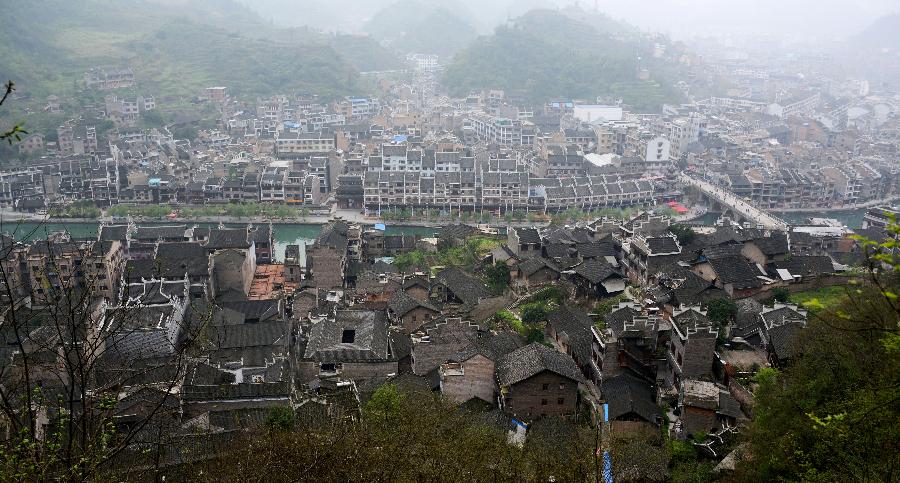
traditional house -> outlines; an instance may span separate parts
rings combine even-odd
[[[572,273],[567,272],[576,286],[577,295],[590,298],[601,298],[619,293],[625,290],[626,281],[618,268],[608,262],[595,259],[589,259],[575,266]]]
[[[538,343],[533,343],[516,350],[500,358],[497,363],[496,374],[499,388],[501,408],[520,419],[529,420],[551,415],[565,416],[574,414],[577,410],[579,394],[578,387],[583,378],[575,362],[567,355]]]
[[[759,266],[751,266],[743,256],[737,255],[726,255],[726,256],[703,259],[692,267],[693,272],[706,280],[714,282],[717,287],[723,289],[731,298],[744,298],[751,295],[763,285],[760,278],[766,276]]]
[[[734,425],[738,419],[744,419],[738,401],[734,399],[725,387],[712,382],[689,379],[683,381],[680,386],[678,405],[680,411],[681,431],[685,437],[692,437],[701,434],[705,434],[723,427]]]
[[[389,322],[386,314],[380,311],[338,310],[332,315],[313,324],[308,333],[308,338],[302,358],[298,365],[298,382],[307,383],[317,378],[338,378],[344,380],[384,380],[389,376],[398,372],[398,356],[395,352],[389,332]]]
[[[534,258],[528,258],[517,264],[512,271],[513,279],[527,287],[536,286],[556,282],[560,277],[561,273],[561,269],[553,263],[545,259],[536,257]]]
[[[795,305],[775,304],[772,308],[766,307],[759,313],[762,342],[767,351],[770,363],[777,367],[783,367],[798,355],[797,334],[805,328],[807,320],[806,312]]]
[[[437,369],[452,356],[474,344],[478,335],[478,325],[458,318],[448,318],[427,325],[411,336],[412,342],[412,372],[417,375],[426,376],[435,388],[439,385]]]
[[[656,392],[652,384],[629,373],[624,373],[613,377],[604,378],[600,389],[602,398],[608,405],[608,416],[613,425],[613,430],[638,430],[647,425],[660,426],[662,419],[662,414],[656,400]]]
[[[536,228],[525,227],[527,228],[509,228],[507,245],[514,254],[519,257],[530,257],[540,255],[542,248],[542,242],[540,234]]]
[[[719,332],[711,320],[706,316],[706,312],[698,307],[678,308],[672,316],[672,334],[668,354],[670,372],[667,378],[670,385],[677,386],[678,382],[685,379],[711,379],[715,354],[715,345]]]
[[[422,326],[427,324],[440,315],[440,309],[431,304],[429,301],[416,298],[403,291],[397,291],[394,295],[388,302],[388,315],[392,325],[401,327],[406,334],[411,334],[419,330]]]
[[[480,338],[471,346],[453,355],[439,367],[440,387],[441,393],[446,397],[456,402],[463,403],[476,398],[491,404],[496,404],[498,393],[495,376],[496,362],[500,358],[522,346],[522,342],[518,335],[508,332],[504,332],[496,335],[487,335]]]

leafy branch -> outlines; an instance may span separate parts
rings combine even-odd
[[[0,133],[0,141],[6,141],[11,144],[15,141],[20,141],[23,135],[28,133],[18,124],[13,126],[10,130]],[[0,101],[0,106],[2,106],[15,89],[15,84],[11,81],[7,81],[5,85],[3,86],[4,92]]]

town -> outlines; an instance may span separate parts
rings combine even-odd
[[[725,45],[696,55],[658,41],[650,55],[683,66],[679,101],[646,110],[615,96],[532,98],[501,86],[455,95],[443,85],[449,59],[430,53],[408,53],[400,68],[361,72],[370,89],[338,95],[299,91],[252,97],[228,85],[210,85],[175,104],[129,64],[97,65],[70,80],[80,93],[36,97],[9,83],[5,102],[39,119],[63,119],[62,124],[15,132],[0,151],[0,297],[3,303],[0,434],[6,439],[30,425],[41,440],[61,421],[102,415],[110,420],[131,473],[180,467],[227,454],[223,447],[233,435],[279,426],[318,427],[325,421],[365,421],[374,402],[395,391],[421,398],[436,396],[521,447],[549,420],[590,427],[603,434],[592,451],[625,481],[661,481],[672,477],[669,456],[661,467],[625,462],[609,439],[660,436],[689,447],[688,465],[706,464],[708,474],[728,479],[748,456],[745,438],[757,414],[757,390],[803,355],[798,342],[816,316],[847,304],[845,286],[866,286],[889,265],[883,240],[895,240],[900,192],[900,94],[888,84],[843,75],[820,56],[737,60]],[[156,435],[166,435],[168,448],[213,441],[191,456],[163,447]],[[697,86],[716,77],[729,87],[711,94]],[[298,226],[311,226],[311,236],[286,235]],[[30,395],[27,404],[14,411],[14,400]]]

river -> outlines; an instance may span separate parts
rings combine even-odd
[[[46,238],[47,234],[57,232],[66,231],[75,239],[96,239],[98,228],[98,223],[56,223],[22,222],[15,224],[7,223],[0,225],[0,233],[12,235],[21,241],[29,241]],[[275,243],[275,256],[278,261],[283,261],[286,246],[292,244],[312,243],[323,226],[319,224],[273,224]],[[435,228],[416,226],[393,226],[387,225],[386,234],[391,235],[403,234],[412,235],[431,236],[436,232]],[[140,223],[140,226],[147,226],[180,225],[184,223]],[[218,223],[191,223],[190,226],[207,227],[217,227]],[[239,223],[230,224],[226,223],[225,227],[239,227],[247,225]]]
[[[809,218],[829,218],[838,220],[849,228],[854,229],[861,228],[864,216],[868,208],[859,209],[844,211],[829,211],[825,212],[819,211],[790,212],[786,213],[773,213],[793,226],[807,224]],[[719,217],[721,213],[714,212],[710,212],[694,221],[700,224],[709,225],[714,224]]]

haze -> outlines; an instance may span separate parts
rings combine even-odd
[[[634,0],[625,2],[617,0],[576,1],[564,0],[458,0],[461,5],[478,20],[482,29],[490,30],[494,26],[534,8],[551,8],[577,4],[586,9],[595,7],[611,16],[625,21],[642,29],[667,33],[677,38],[712,35],[757,35],[774,36],[790,39],[839,39],[855,34],[879,17],[900,11],[900,7],[895,0],[863,0],[855,1],[831,0]],[[327,2],[320,0],[242,0],[248,5],[276,23],[293,26],[305,25],[328,31],[358,31],[365,21],[379,10],[396,2],[392,0],[336,0]],[[449,5],[455,2],[442,2]]]

